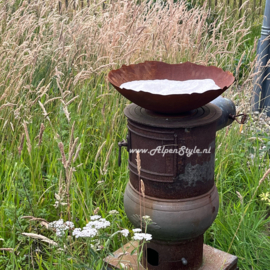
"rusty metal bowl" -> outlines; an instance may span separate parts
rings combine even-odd
[[[143,63],[130,65],[129,66],[123,65],[120,69],[109,71],[108,78],[109,82],[113,85],[116,90],[129,100],[138,105],[146,109],[160,113],[173,114],[186,112],[200,107],[208,103],[223,93],[230,86],[231,86],[235,79],[232,73],[223,71],[222,69],[214,66],[208,66],[198,65],[190,62],[186,62],[181,64],[168,64],[163,62],[153,61],[147,61]],[[216,85],[217,85],[221,88],[217,90],[209,90],[203,93],[181,94],[165,95],[154,94],[143,91],[136,91],[125,89],[126,88],[121,89],[120,87],[123,83],[138,80],[155,80],[160,79],[176,80],[180,81],[196,79],[213,79]]]

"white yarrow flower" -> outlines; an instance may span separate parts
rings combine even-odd
[[[93,215],[95,216],[90,216],[90,219],[93,220],[97,220],[101,218],[101,216],[99,215]]]
[[[108,212],[110,213],[108,214],[113,215],[118,214],[120,213],[116,210],[112,210]]]
[[[140,228],[136,228],[132,230],[134,233],[138,233],[142,231]]]
[[[83,230],[80,228],[75,228],[72,234],[74,236],[77,238],[82,237],[93,237],[97,235],[98,231],[94,228],[84,228]]]
[[[61,237],[65,234],[65,230],[60,229],[56,229],[56,236]]]
[[[124,230],[119,231],[123,236],[127,237],[129,233],[130,232],[126,229],[122,229]]]
[[[51,222],[50,224],[49,222],[49,227],[52,228],[54,228],[56,231],[56,236],[59,236],[60,237],[64,235],[65,230],[71,229],[74,228],[74,223],[70,221],[66,221],[64,224],[63,219],[59,219],[61,220]]]
[[[152,239],[152,235],[147,233],[135,233],[133,239],[136,240],[140,241],[143,240],[150,241]]]
[[[99,229],[102,229],[107,227],[110,226],[110,222],[98,215],[95,215],[90,217],[91,221],[86,224],[86,226],[81,229],[82,228],[75,228],[73,231],[72,235],[76,237],[76,238],[81,237],[93,237],[97,235]],[[73,225],[74,227],[74,224]]]
[[[89,228],[101,229],[105,228],[109,226],[110,226],[110,222],[103,218],[102,219],[91,221],[86,225],[87,226],[83,228],[91,227]]]
[[[49,227],[54,228],[59,228],[64,226],[63,223],[64,225],[63,219],[59,219],[61,220],[51,222],[50,224],[49,222]]]
[[[74,223],[70,221],[67,221],[64,223],[66,227],[71,229],[74,228]]]

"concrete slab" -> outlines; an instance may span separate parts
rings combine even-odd
[[[108,266],[114,269],[142,270],[145,270],[142,265],[137,263],[137,251],[138,241],[131,241],[113,253],[113,255],[107,257],[103,260],[108,264]],[[235,256],[219,250],[207,245],[203,245],[203,265],[197,270],[237,270],[237,257]]]

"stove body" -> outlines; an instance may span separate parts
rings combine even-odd
[[[202,265],[203,253],[203,234],[211,225],[215,219],[218,212],[219,200],[217,190],[214,183],[215,151],[215,139],[218,121],[222,114],[222,109],[212,104],[208,104],[192,111],[177,115],[168,115],[156,113],[142,108],[134,104],[127,106],[124,112],[128,120],[128,135],[126,145],[129,152],[129,159],[130,181],[125,189],[124,202],[126,214],[136,228],[145,227],[142,216],[147,215],[151,217],[152,221],[147,227],[147,233],[152,234],[152,240],[144,246],[143,265],[149,269],[172,269],[176,270],[184,269],[193,270],[197,269]],[[140,172],[137,167],[137,151],[139,151],[141,166]],[[143,190],[141,179],[143,182]]]

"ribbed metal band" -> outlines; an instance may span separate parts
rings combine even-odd
[[[263,35],[267,37],[268,36],[270,36],[270,27],[262,26],[261,35]]]

